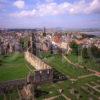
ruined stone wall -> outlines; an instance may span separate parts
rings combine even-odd
[[[35,69],[38,70],[51,69],[51,67],[42,61],[42,60],[31,53],[27,51],[26,53],[25,51],[25,59],[33,66],[34,66]]]
[[[44,62],[42,60],[31,53],[27,51],[26,53],[25,51],[25,58],[36,70],[34,72],[34,78],[33,76],[34,83],[39,84],[40,84],[48,82],[52,82],[53,78],[53,71],[51,67]]]

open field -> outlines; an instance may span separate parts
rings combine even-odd
[[[2,81],[13,80],[23,78],[25,78],[29,72],[29,70],[27,66],[28,66],[27,62],[25,61],[24,56],[23,54],[17,52],[13,54],[12,54],[2,57],[1,58],[0,73],[0,83]]]

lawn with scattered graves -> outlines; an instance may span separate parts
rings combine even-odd
[[[71,77],[67,79],[67,80],[54,83],[48,84],[43,85],[38,87],[39,91],[41,91],[40,95],[39,95],[35,98],[38,100],[43,100],[43,98],[48,98],[48,99],[52,97],[57,97],[53,100],[65,100],[66,98],[66,97],[71,99],[72,100],[88,100],[90,99],[95,100],[99,100],[100,98],[100,77],[94,76],[96,75],[84,77],[82,78],[77,78],[81,76],[93,74],[93,73],[90,72],[85,70],[84,68],[75,67],[75,66],[70,64],[64,59],[63,58],[61,55],[51,55],[47,53],[47,54],[48,55],[43,58],[42,59],[53,67],[57,70],[62,73],[66,76]],[[76,56],[74,56],[70,55],[72,56],[68,59],[73,59],[73,62],[76,62],[77,60]],[[60,93],[60,89],[64,90],[62,91],[64,92]]]
[[[82,68],[76,67],[68,63],[63,57],[64,56],[58,55],[52,55],[54,56],[50,56],[46,58],[43,59],[50,65],[60,72],[66,75],[67,75],[72,78],[78,78],[76,77],[83,75],[87,75],[91,73]]]
[[[43,56],[41,56],[44,61],[46,62],[59,72],[63,74],[67,77],[68,75],[68,79],[63,81],[48,83],[38,86],[36,91],[35,92],[35,96],[36,100],[44,100],[44,98],[49,99],[53,97],[55,98],[52,100],[66,100],[66,98],[70,98],[72,100],[88,100],[90,99],[95,100],[99,100],[100,98],[100,77],[94,76],[96,75],[80,78],[78,77],[91,74],[93,74],[83,68],[76,67],[67,62],[61,55],[56,54],[51,55],[50,53],[44,53]],[[0,66],[0,81],[3,81],[17,79],[26,77],[26,75],[30,72],[29,68],[31,69],[31,65],[30,68],[27,62],[25,61],[24,56],[24,55],[19,53],[15,53],[4,57],[1,56],[1,62],[2,62]],[[19,98],[18,92],[17,90],[14,92],[6,94],[6,97],[11,100],[13,100]],[[77,60],[75,57],[75,56],[70,55],[72,56],[73,60],[73,62]],[[0,98],[0,100],[5,97],[3,96],[5,95],[1,95]],[[69,58],[70,60],[71,58],[71,57]],[[59,91],[62,90],[62,92]],[[5,69],[8,68],[7,70]],[[3,71],[6,70],[5,72]]]
[[[83,66],[87,68],[90,68],[97,71],[100,71],[100,58],[93,58],[93,57],[85,59],[86,58],[82,58],[82,56],[78,56],[74,54],[71,54],[67,56],[69,60],[71,60],[73,63],[82,65]]]
[[[99,82],[100,84],[100,78],[95,76],[90,77],[86,78],[85,78],[77,80],[78,81],[73,81],[73,82],[69,80],[63,81],[61,82],[48,84],[42,85],[38,87],[38,91],[42,91],[38,93],[41,93],[35,98],[38,100],[43,100],[43,98],[49,98],[57,96],[59,96],[53,100],[64,100],[60,98],[62,98],[66,99],[63,95],[63,93],[66,97],[71,99],[72,100],[87,100],[91,99],[95,100],[99,100],[100,96],[100,92],[99,92],[100,90],[100,89],[98,89],[99,91],[97,91],[94,89],[94,87],[98,86],[100,87]],[[63,91],[61,94],[59,90],[62,89]],[[92,86],[92,87],[89,87],[87,84],[89,84],[91,86]],[[96,84],[95,85],[93,88],[93,86],[92,84]]]

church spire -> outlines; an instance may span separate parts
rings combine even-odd
[[[43,36],[46,37],[46,28],[44,26],[43,32]]]

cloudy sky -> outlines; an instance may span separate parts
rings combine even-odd
[[[99,28],[100,26],[100,0],[0,0],[0,27],[5,28],[3,27],[10,28],[28,28],[41,27],[45,26],[46,27],[58,27],[75,28]]]

